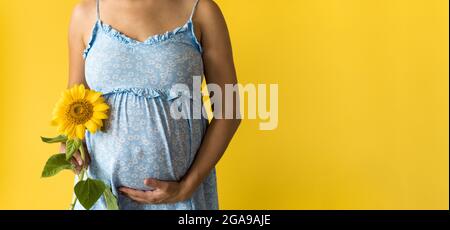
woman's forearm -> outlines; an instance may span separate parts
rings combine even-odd
[[[190,196],[208,175],[215,166],[222,156],[236,131],[240,123],[240,119],[213,119],[208,128],[192,165],[184,177],[181,182],[185,195]]]

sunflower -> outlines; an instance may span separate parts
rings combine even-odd
[[[94,133],[103,126],[102,120],[108,118],[107,113],[109,107],[105,102],[100,92],[93,91],[85,88],[81,83],[80,85],[76,85],[69,89],[65,90],[62,94],[60,99],[57,103],[53,112],[52,124],[56,126],[59,133],[66,135],[70,139],[76,139],[74,138],[83,139],[84,137],[86,128],[92,133]]]

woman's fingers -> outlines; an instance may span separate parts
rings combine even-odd
[[[86,150],[85,153],[85,157],[84,162],[79,151],[78,151],[73,154],[73,159],[75,159],[77,163],[80,167],[83,167],[89,165],[91,160],[89,155]]]
[[[144,180],[144,184],[149,187],[151,188],[158,189],[166,190],[168,186],[168,184],[167,182],[154,179],[150,178],[148,178]]]
[[[82,166],[83,165],[83,161],[81,157],[81,155],[77,150],[77,152],[73,154],[73,158],[77,161],[78,165]]]
[[[82,144],[86,154],[84,163],[81,157],[80,151],[77,151],[75,152],[70,160],[70,162],[74,165],[74,169],[77,174],[79,174],[83,166],[84,167],[90,164],[91,159],[89,153],[85,150],[87,149],[85,143]],[[60,152],[63,153],[66,151],[65,144],[66,143],[61,143],[60,148]]]
[[[133,196],[128,194],[124,194],[125,196],[139,203],[144,204],[148,204],[148,201],[139,197]]]
[[[145,199],[146,197],[146,196],[145,192],[129,188],[125,187],[122,187],[118,189],[120,190],[118,191],[122,191],[121,192],[126,194],[127,195],[128,195],[142,199]]]
[[[85,158],[86,164],[89,165],[91,161],[90,154],[88,153],[86,143],[83,142],[83,147],[85,151],[86,155]]]
[[[164,194],[158,192],[150,191],[142,191],[124,187],[122,187],[118,189],[123,194],[128,197],[136,201],[141,203],[152,204],[158,204],[163,202],[165,198],[164,199]]]
[[[79,174],[81,170],[81,166],[78,164],[77,160],[76,160],[73,158],[71,158],[70,161],[74,167],[74,169],[77,175],[78,174]]]

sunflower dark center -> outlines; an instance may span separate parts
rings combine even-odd
[[[68,109],[66,112],[66,116],[69,121],[75,124],[83,124],[90,120],[92,118],[93,112],[93,108],[92,104],[85,100],[77,100],[79,101],[75,101],[69,105]]]

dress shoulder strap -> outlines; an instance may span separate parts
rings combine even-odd
[[[194,15],[198,4],[200,0],[196,0],[196,1],[193,7],[190,17],[190,21],[192,21]]]
[[[100,0],[96,0],[96,8],[97,20],[100,20]]]

